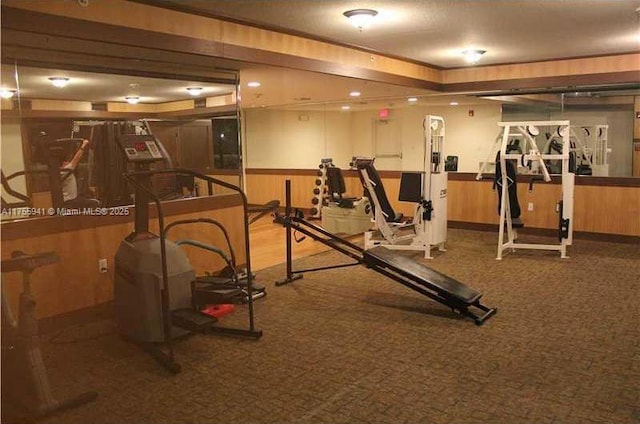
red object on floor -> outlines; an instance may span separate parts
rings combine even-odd
[[[235,308],[234,304],[220,304],[218,305],[207,305],[201,312],[208,315],[218,318],[229,314],[234,312]]]

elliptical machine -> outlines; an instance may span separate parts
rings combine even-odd
[[[115,256],[115,271],[114,292],[118,330],[121,335],[139,345],[171,373],[177,373],[182,369],[174,358],[173,339],[194,332],[216,332],[258,339],[263,333],[254,326],[254,298],[253,275],[251,271],[247,203],[246,197],[240,188],[226,182],[187,169],[173,169],[151,170],[151,164],[168,160],[167,156],[159,141],[148,130],[147,134],[121,136],[118,141],[128,162],[134,164],[135,170],[125,173],[124,177],[135,189],[135,229],[122,242]],[[237,277],[228,280],[237,284],[221,288],[215,285],[199,283],[184,251],[175,243],[166,239],[167,231],[175,226],[197,223],[209,224],[220,228],[228,241],[226,231],[218,221],[207,218],[181,220],[165,225],[161,201],[151,187],[151,175],[171,173],[182,175],[191,175],[207,182],[210,190],[214,183],[238,192],[243,202],[247,275],[244,288]],[[229,328],[216,325],[217,318],[200,312],[200,307],[207,304],[243,303],[245,299],[248,306],[248,329]],[[149,231],[149,201],[155,202],[159,227],[159,236]],[[211,246],[195,241],[181,243],[209,250]]]

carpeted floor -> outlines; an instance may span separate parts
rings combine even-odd
[[[97,402],[48,419],[48,423],[511,423],[640,423],[640,246],[578,240],[570,250],[571,259],[561,260],[556,252],[520,251],[495,261],[495,234],[450,229],[448,251],[427,264],[483,292],[484,303],[500,311],[482,327],[452,314],[448,309],[360,266],[310,274],[291,285],[275,288],[272,282],[283,277],[284,265],[261,271],[258,280],[268,285],[268,296],[256,303],[257,321],[265,336],[259,341],[197,335],[177,343],[176,354],[184,372],[172,377],[144,353],[117,337],[112,320],[96,321],[45,337],[45,357],[56,393],[73,393],[90,389],[100,392]],[[295,267],[324,266],[347,257],[329,251],[297,261]],[[244,317],[238,311],[227,323]]]

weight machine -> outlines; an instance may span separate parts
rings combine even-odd
[[[528,249],[560,251],[561,258],[567,258],[567,246],[572,245],[575,173],[570,172],[570,121],[532,121],[530,122],[501,122],[497,124],[502,128],[486,161],[482,162],[476,179],[480,181],[491,163],[495,163],[495,182],[498,189],[499,214],[500,214],[497,259],[501,261],[504,250]],[[540,179],[550,183],[551,177],[545,161],[561,161],[562,199],[557,206],[558,218],[558,244],[537,244],[517,242],[518,235],[516,228],[524,226],[519,222],[520,208],[517,198],[517,166],[527,170],[532,176],[530,186],[531,190],[534,182]],[[558,127],[557,134],[562,137],[561,153],[541,153],[537,147],[536,138],[540,133],[539,127]]]
[[[323,200],[323,204],[321,216],[322,227],[332,233],[349,235],[360,234],[367,231],[371,228],[371,207],[369,199],[365,197],[360,198],[345,196],[346,190],[345,181],[340,168],[335,166],[331,162],[325,165],[325,172],[327,191]]]
[[[360,178],[365,194],[373,203],[375,230],[366,232],[364,242],[365,250],[381,245],[393,250],[413,250],[424,251],[424,258],[432,259],[431,249],[435,247],[444,252],[447,230],[447,191],[448,175],[445,171],[444,145],[445,139],[445,123],[442,117],[427,115],[423,121],[425,148],[423,160],[423,172],[402,172],[399,200],[417,203],[413,219],[408,223],[403,221],[402,215],[394,212],[387,198],[381,179],[373,165],[374,159],[370,158],[355,157],[351,165],[358,169]]]

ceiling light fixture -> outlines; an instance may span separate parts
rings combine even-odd
[[[65,87],[68,83],[70,79],[66,77],[50,77],[49,80],[54,86],[60,88]]]
[[[416,97],[410,97],[406,100],[408,100],[408,102],[417,102],[418,100],[418,98]]]
[[[340,108],[343,110],[350,110],[350,106],[349,105],[345,105]]]
[[[247,86],[250,87],[254,88],[262,86],[261,85],[261,83],[257,81],[252,81],[247,83]]]
[[[130,104],[135,104],[139,103],[140,99],[138,96],[128,96],[124,99]]]
[[[8,99],[14,96],[16,92],[16,90],[3,89],[1,90],[0,91],[0,97],[2,97],[4,99]]]
[[[370,9],[355,9],[344,12],[343,15],[348,18],[352,25],[362,31],[369,26],[373,19],[378,13],[376,10]]]
[[[186,89],[190,95],[195,96],[197,96],[202,92],[203,88],[201,87],[188,87]]]
[[[466,50],[462,52],[467,63],[474,64],[478,62],[482,56],[482,55],[486,53],[486,50],[470,49],[471,50]]]
[[[352,91],[351,93],[350,91],[350,96],[353,97],[359,97],[361,94],[361,92],[357,91]]]
[[[453,106],[457,106],[459,103],[455,101],[453,101],[449,103],[451,104],[449,105]]]

